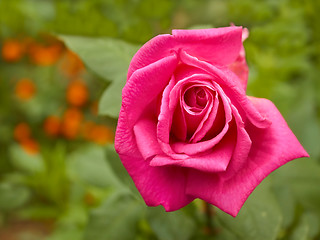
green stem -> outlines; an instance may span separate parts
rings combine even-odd
[[[206,234],[208,235],[212,235],[214,234],[214,230],[212,218],[214,214],[214,213],[212,205],[206,202],[204,202],[205,219],[206,223]]]

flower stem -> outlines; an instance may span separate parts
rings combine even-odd
[[[205,231],[207,235],[213,235],[214,233],[214,229],[213,225],[212,218],[214,214],[214,212],[211,204],[210,204],[206,202],[204,202],[205,221],[206,222]]]

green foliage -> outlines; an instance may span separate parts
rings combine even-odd
[[[69,168],[71,172],[70,175],[75,177],[81,178],[77,181],[83,181],[84,183],[93,185],[101,188],[110,187],[118,188],[121,184],[117,178],[111,170],[109,165],[105,160],[105,155],[103,149],[95,146],[88,146],[88,147],[80,149],[72,153],[69,157],[68,161],[70,165]]]
[[[67,47],[78,55],[90,71],[73,77],[87,79],[91,96],[100,97],[98,114],[106,116],[98,121],[115,126],[121,103],[121,91],[126,81],[127,70],[132,57],[142,44],[159,33],[168,33],[174,28],[200,28],[197,26],[227,26],[232,22],[237,25],[243,25],[249,29],[250,35],[244,44],[250,71],[247,91],[249,95],[271,99],[279,109],[296,135],[311,155],[311,159],[297,160],[280,168],[270,176],[253,192],[235,219],[215,208],[212,215],[207,213],[199,199],[178,212],[166,213],[162,207],[150,208],[146,206],[121,162],[112,145],[96,146],[81,139],[69,140],[60,136],[56,139],[44,137],[40,129],[46,116],[53,114],[60,115],[65,109],[65,92],[69,79],[59,72],[60,63],[56,66],[33,66],[31,60],[25,57],[18,63],[0,62],[0,224],[13,216],[19,219],[36,220],[52,219],[55,224],[48,240],[91,239],[136,239],[140,240],[153,239],[207,239],[230,240],[246,239],[276,240],[311,240],[320,238],[320,193],[319,189],[320,175],[319,157],[320,125],[319,117],[320,95],[319,69],[320,65],[320,2],[311,0],[269,0],[257,2],[250,0],[185,0],[177,1],[161,0],[84,0],[74,1],[0,0],[0,46],[7,37],[38,36],[39,32],[54,33]],[[14,126],[22,120],[28,122],[34,135],[41,140],[41,150],[35,154],[30,154],[13,139]],[[29,101],[21,102],[9,93],[14,92],[14,85],[21,76],[32,78],[37,87],[38,94]],[[91,121],[91,116],[83,109],[84,116]]]
[[[139,47],[125,42],[124,41],[110,38],[89,38],[74,36],[61,36],[61,38],[71,50],[77,52],[87,66],[95,73],[107,81],[112,81],[111,85],[105,90],[99,104],[99,114],[108,115],[115,118],[118,116],[121,104],[121,91],[126,81],[127,70],[132,57]]]
[[[270,187],[267,181],[264,181],[263,184],[259,185],[252,195],[248,199],[237,217],[233,218],[221,211],[218,211],[218,217],[222,225],[226,227],[229,231],[234,233],[239,239],[259,239],[263,240],[276,239],[281,225],[282,220],[282,216],[279,210],[278,204],[273,194],[270,190]]]
[[[85,231],[85,240],[95,239],[100,240],[114,239],[125,240],[130,240],[137,232],[137,226],[138,222],[141,217],[141,214],[145,207],[137,201],[131,197],[120,192],[116,192],[107,198],[105,202],[102,203],[100,207],[95,209],[91,211],[89,219],[89,223]]]
[[[17,145],[13,145],[10,150],[11,157],[12,163],[13,166],[23,172],[30,173],[30,174],[39,172],[44,171],[45,166],[42,157],[39,155],[31,155],[25,152],[21,147]]]
[[[30,197],[30,193],[28,189],[26,187],[12,184],[8,183],[1,183],[0,186],[0,210],[2,211],[6,211],[14,209],[20,207],[28,201]]]
[[[150,223],[150,226],[159,240],[168,240],[183,239],[187,240],[188,239],[192,239],[192,237],[196,227],[194,221],[188,216],[181,211],[166,213],[162,207],[158,207],[156,208],[148,208],[148,216],[147,218]]]

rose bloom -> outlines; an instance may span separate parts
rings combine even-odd
[[[172,34],[159,35],[148,42],[135,54],[129,67],[127,81],[122,93],[122,104],[115,139],[115,147],[123,164],[131,176],[147,205],[152,206],[162,205],[168,212],[182,208],[197,197],[215,206],[235,217],[251,192],[271,172],[292,159],[308,156],[273,103],[270,100],[246,96],[246,88],[248,72],[242,40],[248,36],[248,30],[233,26],[224,28],[196,30],[173,30]]]

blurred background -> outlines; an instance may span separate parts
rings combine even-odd
[[[320,21],[320,0],[267,0],[263,1],[243,0],[18,0],[0,0],[0,240],[7,240],[86,240],[159,239],[167,240],[204,239],[242,239],[251,240],[292,239],[301,240],[320,239]],[[293,131],[312,158],[296,160],[279,169],[265,180],[254,192],[235,219],[215,208],[209,209],[199,200],[179,211],[165,214],[161,207],[147,208],[121,164],[113,148],[114,135],[120,103],[123,81],[116,85],[117,71],[126,71],[128,62],[137,48],[157,34],[168,33],[177,28],[204,28],[228,26],[232,23],[249,28],[250,36],[244,43],[250,71],[247,93],[254,96],[271,99],[282,113]],[[108,64],[114,68],[113,59],[119,58],[130,57],[116,70],[108,69]]]

